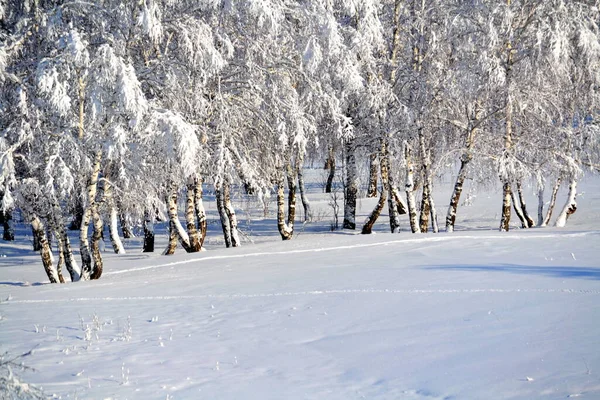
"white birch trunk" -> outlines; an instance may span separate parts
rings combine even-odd
[[[126,254],[123,244],[118,233],[118,213],[116,207],[113,205],[111,205],[109,215],[109,233],[111,242],[113,249],[116,254]]]
[[[420,233],[420,229],[418,221],[415,196],[414,195],[414,167],[411,156],[411,150],[409,145],[406,141],[404,144],[404,154],[406,166],[406,173],[405,188],[407,199],[407,204],[410,224],[412,233]]]
[[[170,225],[175,231],[175,233],[179,239],[179,241],[187,252],[189,252],[190,246],[189,237],[178,218],[178,205],[177,207],[178,196],[177,185],[173,183],[171,186],[171,191],[167,199],[168,209],[168,214]]]
[[[225,185],[223,189],[224,199],[224,206],[227,217],[229,221],[229,225],[231,233],[231,243],[232,247],[239,247],[241,244],[239,237],[239,233],[237,228],[238,224],[237,219],[234,208],[231,201],[231,185],[229,179],[225,179]]]
[[[62,255],[66,268],[70,275],[71,281],[75,282],[81,279],[82,270],[78,265],[74,256],[70,242],[66,231],[61,209],[56,199],[52,207],[53,208],[51,221],[59,244],[59,253]]]
[[[111,242],[113,249],[116,254],[125,254],[125,250],[122,242],[119,235],[118,230],[118,223],[119,221],[118,214],[113,195],[114,194],[113,189],[111,184],[105,181],[105,192],[106,202],[109,208],[109,234]]]
[[[228,248],[232,246],[232,241],[230,221],[227,215],[225,204],[224,196],[223,183],[219,181],[215,183],[215,193],[217,208],[219,214],[226,247]]]
[[[190,177],[188,180],[186,187],[186,210],[185,214],[186,224],[187,231],[190,243],[190,252],[199,252],[201,247],[199,235],[196,224],[195,201],[196,178]]]
[[[371,234],[374,225],[381,213],[385,204],[387,198],[387,194],[389,190],[387,159],[387,149],[386,142],[382,139],[380,154],[381,159],[379,162],[381,173],[382,188],[378,202],[376,206],[367,219],[361,231],[362,234]],[[371,165],[376,164],[372,159],[371,161]]]
[[[202,247],[207,233],[207,225],[206,214],[205,209],[203,203],[203,199],[202,178],[198,178],[196,181],[196,185],[194,191],[194,197],[195,211],[197,222],[197,229],[199,232],[200,249]]]
[[[525,217],[522,211],[518,205],[517,198],[516,200],[514,192],[510,193],[512,203],[514,210],[517,215],[517,216],[521,222],[521,228],[524,229],[528,227],[527,224]]]
[[[569,189],[568,198],[563,209],[557,218],[555,225],[557,227],[564,227],[570,215],[576,212],[577,208],[576,198],[577,190],[577,181],[574,177],[570,182]]]
[[[31,222],[33,233],[39,238],[40,246],[41,246],[40,253],[44,269],[51,283],[56,283],[60,282],[57,270],[54,266],[53,263],[51,251],[46,234],[44,226],[42,222],[37,215],[33,215]]]
[[[89,224],[92,217],[92,206],[94,205],[97,191],[98,178],[102,156],[102,150],[98,150],[96,153],[91,176],[89,178],[87,186],[87,201],[88,203],[83,215],[80,231],[80,252],[82,260],[82,270],[81,279],[85,280],[89,280],[92,272],[92,258],[90,252],[88,237]]]
[[[544,227],[548,225],[550,221],[556,202],[557,194],[559,189],[562,182],[562,181],[561,177],[559,177],[554,185],[551,197],[549,206],[541,226]]]

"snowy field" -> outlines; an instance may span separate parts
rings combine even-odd
[[[65,399],[531,399],[600,398],[600,180],[592,179],[580,183],[579,209],[564,228],[520,230],[513,213],[514,228],[508,233],[497,232],[501,198],[498,191],[478,195],[471,206],[458,209],[457,233],[410,235],[405,215],[401,234],[388,234],[385,217],[378,221],[375,234],[368,236],[339,231],[329,232],[332,218],[328,198],[315,183],[310,189],[317,222],[296,226],[297,236],[290,242],[280,242],[273,214],[266,219],[246,201],[237,201],[245,242],[242,248],[224,249],[213,212],[206,252],[188,255],[180,249],[172,257],[140,253],[140,238],[126,241],[127,255],[117,256],[105,249],[105,273],[99,281],[47,285],[39,256],[33,253],[23,224],[16,244],[0,241],[0,351],[16,355],[35,349],[23,362],[36,370],[20,373],[24,380],[42,387],[47,395]],[[436,201],[441,225],[450,191],[437,190]],[[363,220],[377,200],[361,199],[359,223]],[[558,207],[562,207],[567,194],[561,190]],[[535,200],[531,195],[528,205],[535,215]],[[166,242],[163,226],[158,247]],[[214,201],[208,200],[209,209],[214,210]]]

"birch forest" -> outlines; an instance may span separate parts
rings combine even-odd
[[[456,223],[469,212],[459,208],[465,180],[503,188],[497,200],[497,229],[508,231],[511,218],[518,218],[523,228],[565,225],[577,208],[577,181],[600,170],[600,1],[594,0],[69,0],[0,0],[0,222],[3,226],[3,240],[15,240],[14,215],[30,225],[35,249],[51,282],[99,279],[104,271],[100,243],[106,230],[115,253],[123,253],[122,237],[129,238],[135,227],[144,234],[143,252],[200,252],[207,234],[207,218],[202,196],[214,195],[226,247],[241,245],[233,197],[242,192],[273,211],[282,240],[292,239],[299,225],[312,218],[303,175],[306,166],[330,170],[324,191],[340,186],[340,228],[370,234],[379,215],[389,214],[390,232],[398,232],[401,224],[414,233],[453,232]],[[454,188],[451,197],[434,205],[437,176],[451,174]],[[168,248],[154,248],[155,222],[168,222]],[[378,198],[368,218],[357,218],[357,201],[365,197]],[[536,191],[539,203],[526,206],[524,191]],[[557,196],[560,187],[568,188],[568,198]],[[70,241],[78,235],[78,250]]]

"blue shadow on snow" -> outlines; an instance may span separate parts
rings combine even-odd
[[[500,264],[498,265],[455,265],[427,266],[426,269],[464,271],[493,272],[504,272],[516,274],[533,275],[539,275],[560,278],[589,279],[594,280],[600,280],[600,267],[586,267],[564,266],[536,266],[505,264]]]

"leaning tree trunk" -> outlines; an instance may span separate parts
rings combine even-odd
[[[233,206],[231,200],[231,184],[227,176],[225,179],[223,191],[223,198],[224,206],[227,217],[229,221],[229,225],[231,233],[231,243],[232,247],[239,247],[241,244],[239,237],[237,217]]]
[[[196,184],[194,190],[194,197],[195,211],[197,223],[197,230],[199,231],[200,237],[199,236],[200,247],[202,247],[207,233],[207,225],[206,214],[205,209],[203,203],[203,199],[202,178],[199,177],[196,181]]]
[[[100,166],[102,157],[102,150],[96,151],[96,153],[91,176],[89,177],[87,185],[87,198],[88,204],[84,212],[80,229],[80,253],[82,261],[82,274],[81,279],[86,280],[90,280],[92,269],[92,258],[90,251],[88,237],[89,224],[92,217],[92,208],[95,202],[97,190],[98,178],[100,170]]]
[[[38,237],[41,247],[40,252],[44,269],[51,283],[56,283],[61,282],[56,269],[53,265],[52,255],[50,247],[47,238],[44,226],[42,222],[37,215],[33,215],[31,223],[34,235]]]
[[[329,170],[325,189],[325,193],[331,193],[336,171],[335,156],[334,147],[330,146],[327,160],[325,164],[325,169]]]
[[[388,171],[387,160],[385,157],[387,153],[387,147],[384,141],[382,140],[380,155],[381,159],[379,163],[380,165],[381,174],[382,188],[378,202],[376,206],[367,219],[362,229],[361,234],[371,234],[373,226],[379,217],[382,211],[385,204],[387,198],[387,194],[389,190],[388,183]],[[371,166],[375,163],[371,162]]]
[[[378,156],[377,152],[373,152],[370,156],[369,171],[369,182],[366,197],[368,198],[372,198],[377,196],[377,189],[378,167]]]
[[[154,216],[155,212],[150,210],[147,207],[144,211],[144,220],[143,225],[144,233],[143,252],[154,252],[155,237],[154,230]]]
[[[186,187],[186,213],[185,211],[186,226],[189,239],[190,248],[190,252],[199,252],[201,247],[200,238],[200,233],[199,233],[196,225],[195,202],[195,194],[197,183],[197,178],[191,176],[188,180]]]
[[[219,214],[223,232],[226,247],[228,248],[232,246],[232,240],[230,220],[229,220],[226,209],[224,196],[223,181],[219,181],[215,183],[215,193],[217,208]]]
[[[479,131],[479,123],[481,115],[481,110],[478,104],[475,102],[475,111],[473,117],[469,117],[469,125],[467,129],[465,141],[465,148],[461,158],[461,163],[452,194],[446,218],[446,232],[453,232],[455,227],[456,215],[465,180],[467,176],[467,168],[473,157],[472,150],[475,142],[475,138]]]
[[[577,188],[577,180],[574,178],[572,178],[569,188],[568,198],[566,203],[558,217],[555,223],[555,227],[565,227],[566,223],[569,216],[576,212],[577,208],[576,198]]]
[[[177,246],[177,241],[178,237],[177,233],[177,229],[175,225],[172,221],[169,221],[169,238],[167,247],[163,253],[163,255],[170,255],[174,254]]]
[[[517,181],[516,186],[517,184],[517,190],[520,207],[522,213],[527,225],[527,229],[533,227],[535,223],[529,214],[527,210],[527,208],[525,200],[523,195],[522,186],[520,181]]]
[[[355,156],[355,144],[354,139],[350,139],[345,143],[346,161],[346,178],[344,194],[344,212],[343,229],[350,229],[354,230],[356,226],[355,220],[356,216],[357,196],[358,190],[358,177],[357,166]]]
[[[545,217],[541,226],[546,227],[549,223],[556,203],[557,194],[559,190],[561,183],[561,177],[558,177],[553,189],[549,206]]]
[[[412,161],[410,145],[406,142],[404,144],[404,155],[406,166],[406,180],[405,187],[407,199],[407,204],[410,224],[412,233],[420,233],[420,227],[418,223],[416,203],[414,195],[414,166]]]
[[[300,149],[297,172],[298,178],[298,188],[300,195],[304,211],[304,221],[309,223],[312,219],[312,213],[310,205],[306,192],[303,173],[304,161],[304,155]]]
[[[511,199],[514,210],[517,215],[517,216],[521,222],[521,228],[526,229],[524,228],[528,228],[526,219],[523,213],[521,208],[518,205],[514,192],[511,192]]]

